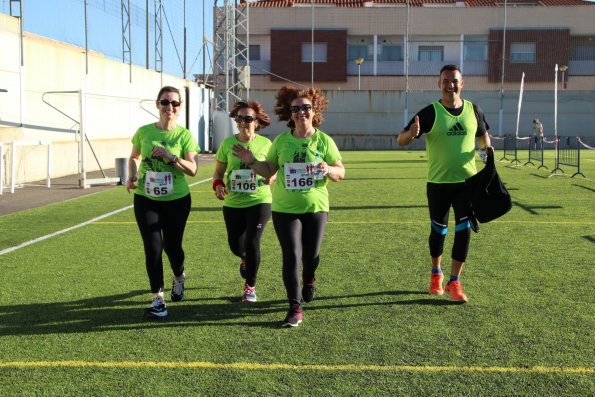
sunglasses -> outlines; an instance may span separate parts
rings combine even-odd
[[[308,104],[303,104],[301,105],[290,106],[289,108],[291,113],[298,113],[300,110],[306,112],[310,111],[312,109],[312,105]]]
[[[242,116],[238,115],[235,117],[235,121],[238,123],[242,123],[248,124],[252,123],[255,119],[254,117],[250,116]]]
[[[181,102],[176,101],[172,101],[164,99],[160,100],[157,102],[163,106],[167,106],[171,104],[174,107],[179,107],[181,104]]]

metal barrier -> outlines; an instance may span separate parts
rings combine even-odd
[[[505,135],[503,145],[504,148],[503,153],[504,151],[503,157],[499,160],[509,160],[513,163],[520,163],[520,160],[518,158],[518,154],[517,141],[516,136],[512,135]],[[507,156],[509,155],[514,157],[510,160]]]
[[[533,160],[540,164],[537,169],[543,168],[542,167],[547,169],[547,166],[544,165],[544,141],[543,137],[533,136],[528,141],[528,161],[524,165],[530,164],[536,166],[532,161]]]
[[[566,136],[568,137],[559,136],[556,146],[556,165],[551,176],[555,175],[555,171],[565,172],[559,167],[563,165],[577,168],[577,170],[571,177],[579,175],[586,177],[580,170],[580,147],[581,145],[579,137],[574,137]]]

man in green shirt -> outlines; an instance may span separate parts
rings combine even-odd
[[[455,65],[445,65],[441,70],[438,84],[442,95],[441,99],[421,109],[397,137],[397,143],[403,147],[426,133],[426,150],[428,161],[427,194],[431,223],[429,243],[432,265],[429,292],[440,296],[446,291],[455,302],[467,302],[467,296],[463,293],[462,286],[459,280],[469,249],[471,223],[468,217],[469,202],[465,190],[465,180],[476,173],[475,160],[475,145],[476,141],[481,150],[493,150],[488,132],[489,127],[479,106],[461,98],[460,94],[464,84],[460,68]],[[450,279],[445,288],[442,287],[443,278],[441,263],[449,213],[451,205],[455,214],[455,234],[451,257],[452,261]]]

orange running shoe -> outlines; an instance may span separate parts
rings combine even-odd
[[[450,295],[451,299],[455,302],[467,302],[468,300],[467,296],[463,293],[462,288],[462,286],[459,281],[452,281],[447,284],[445,288],[445,291]]]
[[[444,277],[442,273],[437,274],[433,273],[431,275],[429,290],[429,293],[435,295],[442,295],[444,292],[442,285],[443,279]]]

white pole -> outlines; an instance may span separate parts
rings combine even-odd
[[[51,142],[52,141],[48,142],[47,159],[47,188],[50,188],[51,186]]]
[[[558,82],[558,64],[556,64],[555,67],[555,71],[554,92],[554,131],[555,139],[554,137],[556,147],[557,147],[558,131],[557,132],[558,122],[557,123],[558,116]]]
[[[10,190],[11,194],[13,194],[15,189],[15,169],[16,165],[15,156],[16,151],[15,149],[16,145],[16,141],[12,143],[11,164],[11,186]]]
[[[0,143],[0,195],[4,194],[3,193],[3,169],[4,151],[4,145],[1,141]]]
[[[80,188],[86,188],[86,165],[85,142],[85,119],[84,115],[85,111],[85,93],[82,88],[79,92],[79,103],[80,107],[79,116],[79,134],[80,142],[81,164],[81,173]]]
[[[518,139],[519,126],[520,116],[521,111],[522,103],[524,88],[524,80],[525,74],[523,71],[522,76],[520,89],[518,106],[517,111],[516,130],[515,135]]]

